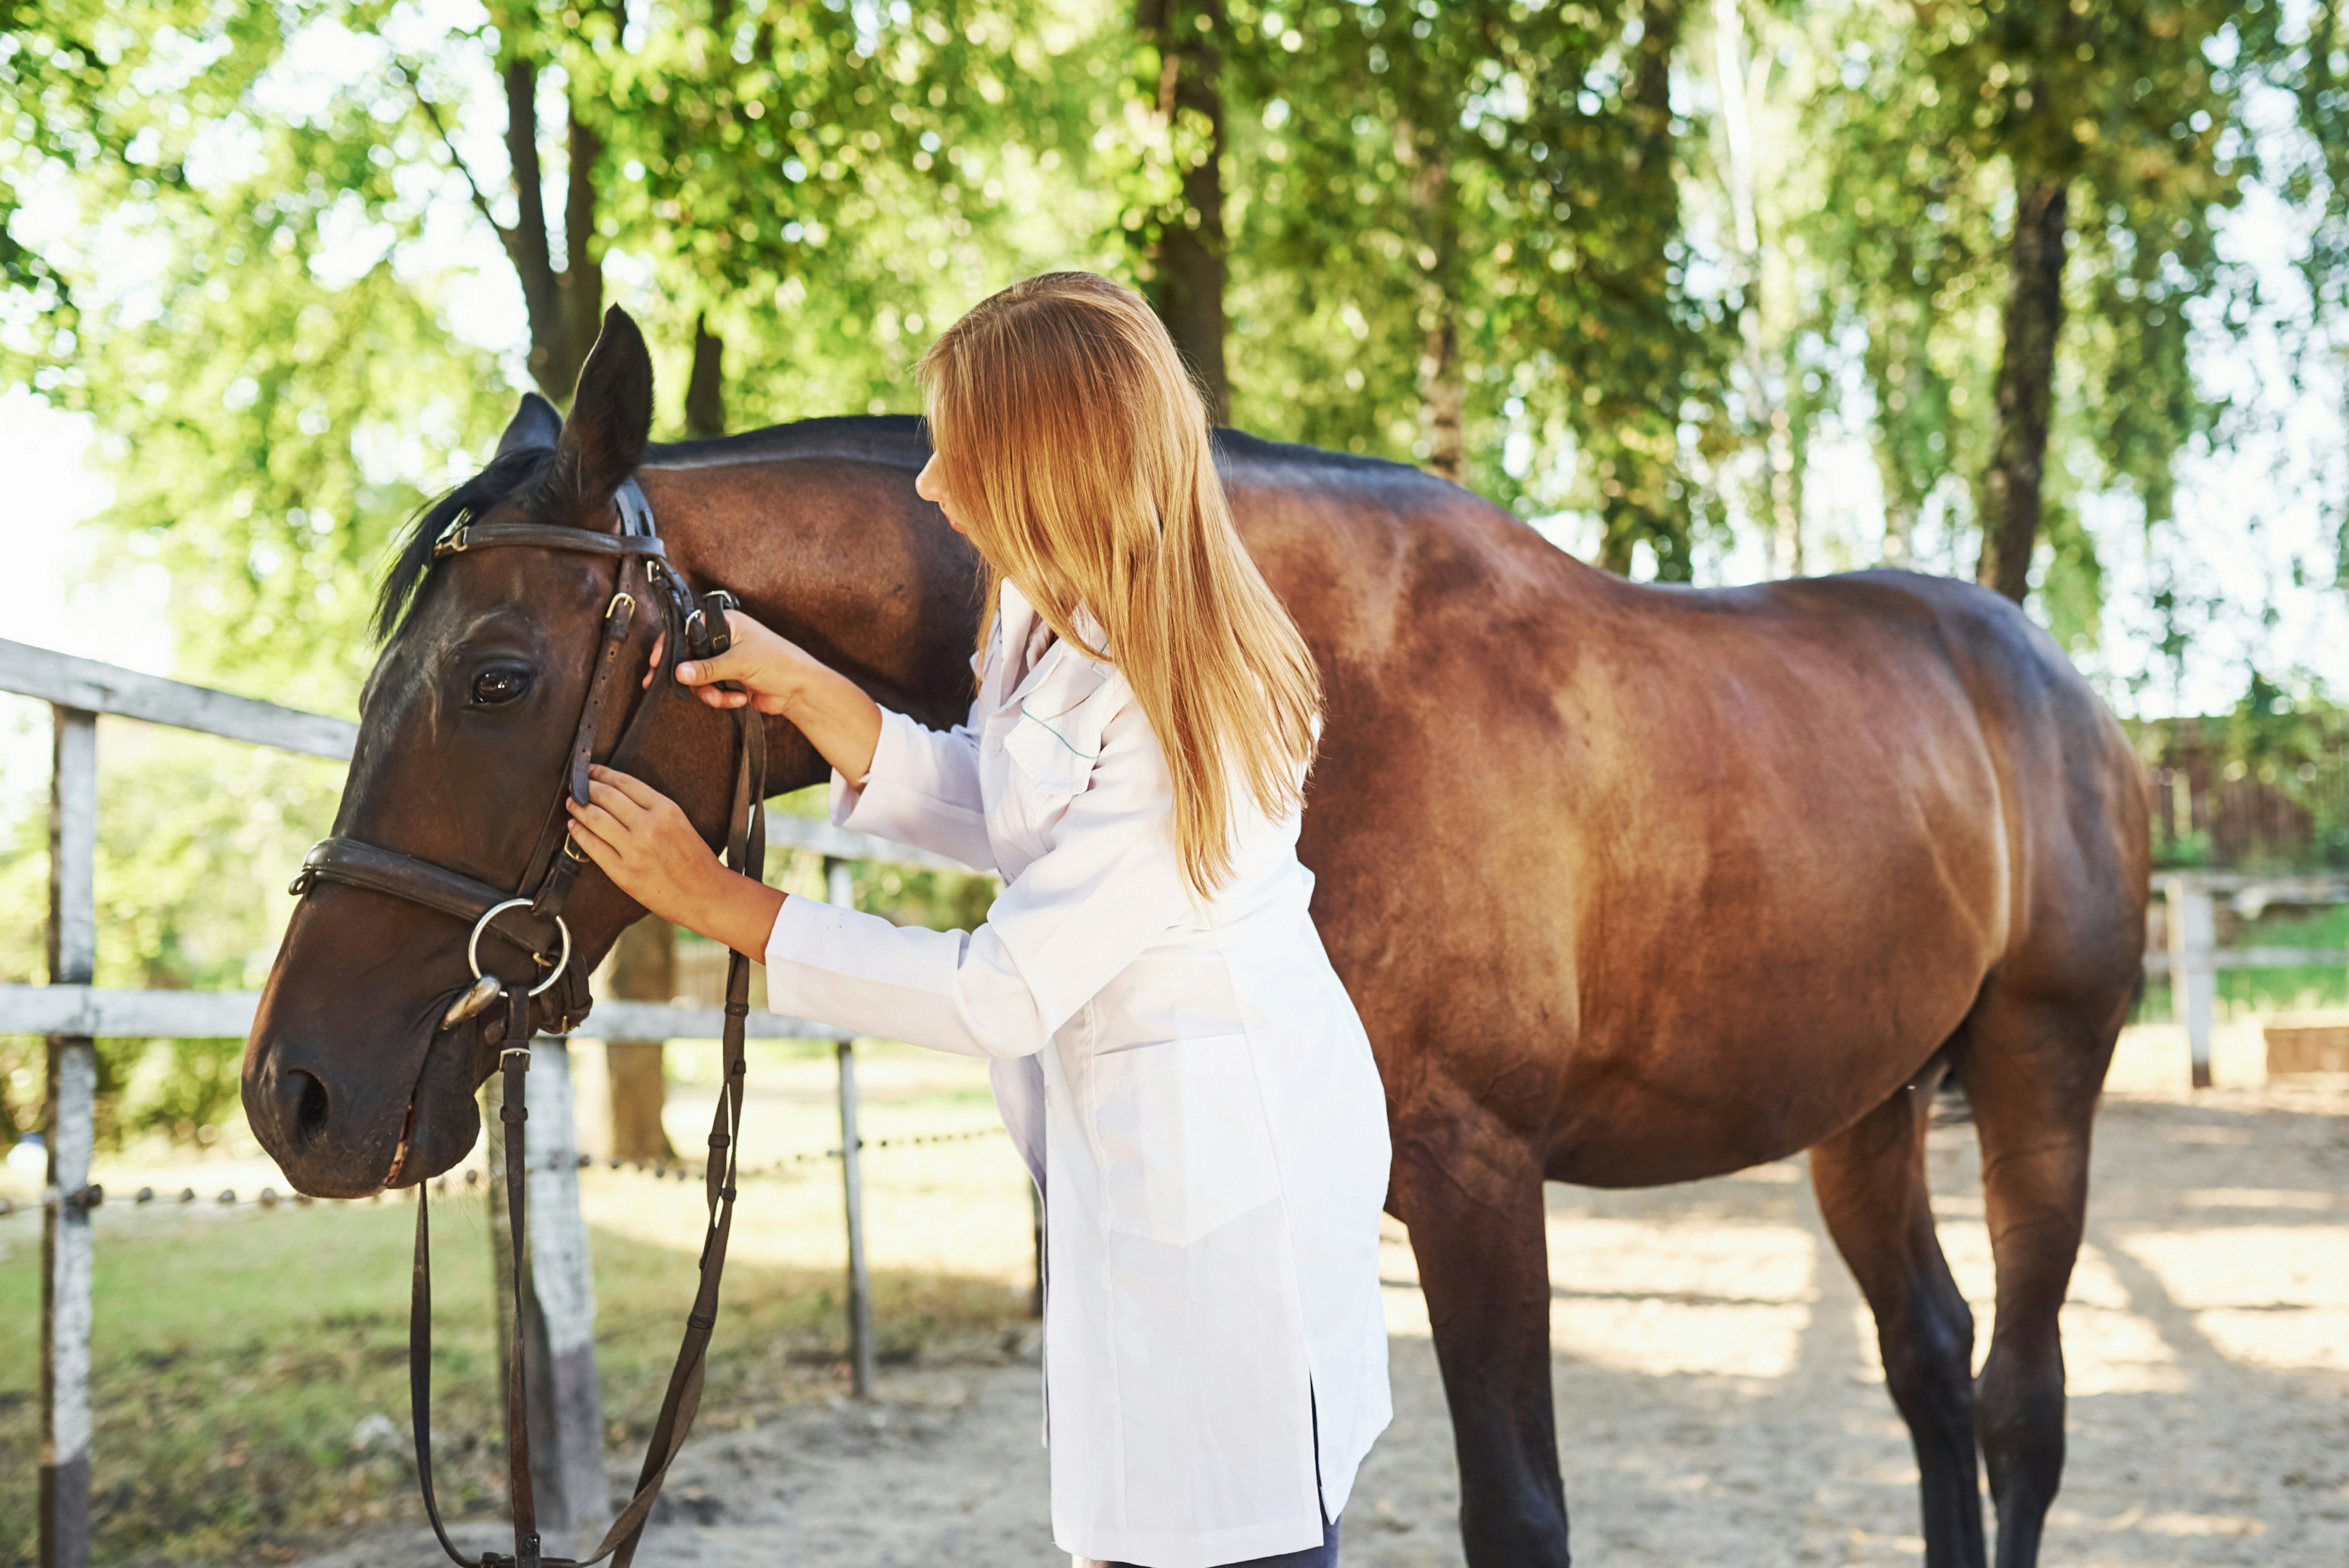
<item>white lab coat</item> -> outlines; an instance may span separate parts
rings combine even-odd
[[[862,789],[833,777],[833,820],[999,871],[1006,887],[978,931],[935,933],[806,898],[787,898],[768,943],[769,998],[777,1012],[988,1059],[1000,1115],[1047,1197],[1046,1411],[1055,1542],[1079,1556],[1168,1568],[1206,1568],[1315,1546],[1345,1503],[1360,1461],[1392,1416],[1376,1250],[1390,1156],[1383,1093],[1366,1035],[1307,915],[1312,879],[1295,857],[1299,824],[1244,808],[1233,877],[1202,908],[1187,890],[1172,835],[1172,784],[1156,736],[1116,669],[1056,641],[1008,692],[1002,649],[1024,649],[1039,621],[1008,582],[968,722],[944,734],[890,711]]]

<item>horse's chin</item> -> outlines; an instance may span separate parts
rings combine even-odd
[[[481,1043],[482,1020],[475,1018],[456,1028],[435,1032],[413,1093],[401,1141],[382,1185],[392,1189],[412,1187],[451,1169],[471,1151],[481,1134],[481,1119],[474,1093],[488,1074],[479,1064],[495,1060]]]

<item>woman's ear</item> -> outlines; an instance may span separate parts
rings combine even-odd
[[[647,443],[652,416],[652,365],[643,335],[627,313],[616,306],[607,311],[598,337],[581,369],[570,414],[563,422],[550,480],[560,499],[591,508],[602,505],[636,468]]]

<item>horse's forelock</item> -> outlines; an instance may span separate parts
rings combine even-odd
[[[375,628],[379,641],[389,639],[419,596],[437,543],[453,523],[465,516],[478,517],[543,474],[554,456],[554,448],[537,446],[501,453],[476,475],[449,491],[418,512],[385,576],[378,597]]]

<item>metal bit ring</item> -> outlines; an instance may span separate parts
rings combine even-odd
[[[478,945],[482,932],[498,914],[508,909],[531,906],[533,900],[516,897],[492,906],[478,920],[469,940],[467,953],[469,965],[477,980],[484,974],[478,958]],[[554,917],[561,937],[561,953],[543,981],[530,988],[527,994],[533,997],[551,988],[567,968],[572,954],[572,940],[566,924],[560,915]]]

